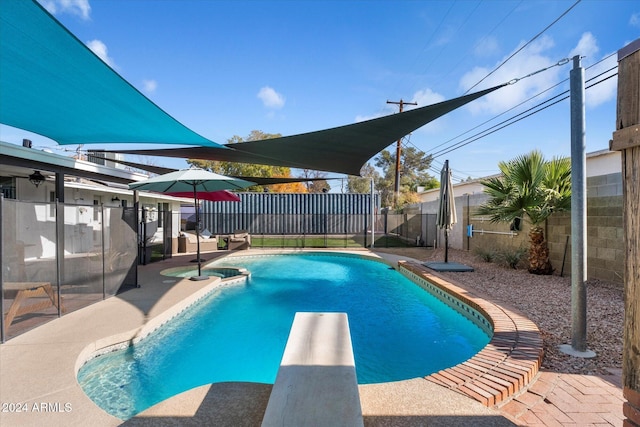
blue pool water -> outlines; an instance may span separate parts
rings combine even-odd
[[[245,267],[253,274],[246,283],[233,284],[213,293],[133,347],[101,356],[87,363],[79,372],[78,379],[85,392],[106,411],[122,419],[126,419],[164,399],[188,389],[208,383],[228,381],[274,382],[295,312],[304,311],[347,312],[349,321],[359,384],[395,381],[423,376],[467,360],[487,344],[489,337],[480,328],[384,263],[353,257],[318,254],[297,254],[230,258],[213,263],[215,267]]]
[[[227,278],[241,275],[243,272],[239,269],[235,268],[213,267],[201,268],[201,275],[211,277],[213,276],[223,278]],[[167,276],[185,278],[197,276],[198,272],[197,268],[191,267],[186,267],[184,268],[175,268],[168,271],[163,271],[162,274]]]

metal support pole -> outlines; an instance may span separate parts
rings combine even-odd
[[[100,217],[101,239],[102,265],[102,280],[103,300],[106,299],[106,261],[105,238],[105,234],[104,205],[102,202],[100,205]]]
[[[375,198],[374,191],[374,180],[375,179],[371,178],[370,183],[370,191],[371,197],[370,202],[370,206],[371,214],[370,212],[371,222],[371,243],[370,247],[373,249],[374,248],[375,234],[375,205],[374,196]]]
[[[137,250],[138,255],[136,259],[135,266],[134,282],[136,288],[140,288],[138,273],[138,267],[140,263],[140,258],[139,260],[140,252],[140,238],[139,231],[140,233],[139,220],[139,214],[140,214],[139,210],[140,208],[139,193],[137,190],[133,190],[133,203],[135,215],[134,221],[138,246],[138,252]]]
[[[61,317],[61,286],[63,275],[64,263],[63,265],[64,257],[64,205],[56,198],[55,202],[56,206],[56,271],[57,313],[58,317]]]
[[[570,83],[571,143],[571,182],[572,186],[571,209],[571,279],[572,285],[571,302],[572,324],[572,340],[570,350],[567,345],[561,346],[561,350],[572,355],[582,357],[594,357],[595,353],[587,349],[586,304],[587,297],[585,280],[587,276],[586,269],[586,225],[586,179],[585,175],[586,167],[585,109],[584,98],[585,91],[584,82],[584,70],[581,66],[581,57],[577,54],[573,59],[573,68],[570,73]]]
[[[4,264],[0,272],[0,342],[3,343],[5,342],[5,336],[4,313],[5,313],[4,306],[4,291],[3,287],[4,283],[4,273],[5,269]],[[4,251],[3,226],[4,222],[3,219],[5,205],[4,196],[2,192],[0,192],[0,264],[4,263]]]

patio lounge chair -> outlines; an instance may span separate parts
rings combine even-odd
[[[197,237],[195,233],[183,232],[178,239],[178,253],[193,252],[197,252]],[[200,248],[201,252],[207,252],[214,251],[218,250],[218,240],[217,236],[213,235],[207,237],[200,235]]]
[[[249,249],[251,246],[251,235],[245,230],[236,230],[233,234],[229,236],[228,241],[228,250],[238,250]]]

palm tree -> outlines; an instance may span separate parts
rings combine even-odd
[[[571,163],[569,158],[556,158],[546,162],[541,152],[536,150],[528,154],[519,156],[512,160],[499,163],[500,176],[481,181],[490,199],[478,208],[478,214],[489,216],[492,222],[516,222],[525,217],[531,222],[529,260],[529,272],[536,274],[552,274],[553,270],[549,257],[549,251],[542,225],[553,212],[571,210]]]

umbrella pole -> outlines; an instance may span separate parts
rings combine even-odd
[[[449,228],[445,229],[445,263],[448,263],[448,246]]]
[[[197,198],[197,194],[195,184],[193,189],[194,195],[194,201],[196,212],[196,229],[197,251],[198,272],[198,276],[202,275],[201,274],[201,265],[200,248],[199,231],[200,221],[199,216],[199,212]]]
[[[197,254],[198,272],[197,276],[191,277],[191,280],[204,280],[208,278],[207,276],[202,276],[201,271],[200,241],[199,228],[200,224],[198,204],[196,187],[194,183],[193,189],[194,199],[194,203],[196,215],[196,232],[197,250]]]

